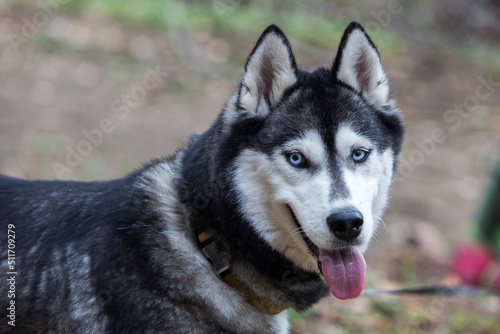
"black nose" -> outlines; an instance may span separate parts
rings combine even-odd
[[[350,211],[346,212],[343,212],[332,214],[327,218],[327,223],[330,229],[338,239],[345,241],[350,241],[354,239],[360,235],[362,228],[363,222],[363,218],[362,214],[358,211]]]

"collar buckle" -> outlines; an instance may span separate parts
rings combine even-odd
[[[283,312],[286,308],[269,303],[257,295],[242,283],[231,271],[229,264],[222,256],[220,250],[220,241],[216,240],[206,231],[201,232],[196,234],[198,245],[203,254],[212,265],[219,278],[240,292],[249,303],[258,308],[270,314],[277,314]]]
[[[207,244],[201,247],[201,250],[205,257],[210,261],[214,268],[218,276],[222,278],[225,275],[221,275],[230,269],[229,265],[223,258],[220,253],[219,248],[220,250],[218,241],[214,240],[210,241],[210,239]]]

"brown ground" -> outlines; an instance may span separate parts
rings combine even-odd
[[[237,84],[246,57],[258,35],[218,30],[209,24],[193,32],[191,41],[177,32],[132,25],[87,11],[74,15],[58,14],[15,51],[7,38],[11,32],[21,33],[23,17],[31,17],[37,8],[0,6],[0,31],[3,37],[0,52],[0,173],[32,179],[58,177],[53,168],[54,162],[65,163],[68,147],[75,150],[86,138],[82,132],[98,128],[103,119],[110,119],[114,125],[77,165],[63,175],[64,179],[92,180],[118,177],[154,157],[167,155],[187,141],[190,134],[207,128]],[[490,169],[499,152],[500,128],[500,86],[480,101],[471,113],[465,113],[455,122],[446,122],[443,115],[457,104],[473,101],[481,77],[500,82],[500,72],[489,67],[491,52],[470,62],[462,53],[460,42],[453,41],[452,47],[442,42],[424,43],[421,35],[403,33],[404,45],[381,51],[383,63],[404,115],[408,129],[399,176],[393,187],[391,203],[377,236],[367,254],[368,270],[367,287],[387,288],[440,282],[446,269],[446,262],[455,245],[470,238],[472,218],[487,182]],[[294,333],[491,333],[500,328],[500,299],[492,296],[468,297],[396,297],[378,296],[340,302],[332,297],[324,299],[312,312],[300,316],[294,315]],[[121,96],[137,90],[151,68],[169,73],[158,87],[147,91],[143,101],[137,104],[123,120],[114,111]],[[291,38],[298,63],[307,69],[332,61],[340,35],[335,35],[330,48],[319,48]],[[430,142],[437,132],[442,140]]]

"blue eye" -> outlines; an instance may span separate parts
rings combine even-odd
[[[286,155],[287,161],[294,167],[304,167],[306,163],[306,160],[304,156],[299,152],[291,152]]]
[[[359,149],[357,149],[352,152],[352,158],[355,162],[359,163],[365,161],[368,157],[369,153],[370,152],[365,150]]]

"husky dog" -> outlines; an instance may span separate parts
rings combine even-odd
[[[226,103],[219,117],[207,131],[194,137],[172,157],[154,161],[123,178],[103,182],[27,181],[0,175],[0,212],[2,253],[7,255],[7,231],[15,236],[15,267],[2,260],[2,273],[15,272],[0,287],[4,329],[12,328],[12,304],[15,308],[15,330],[24,333],[288,333],[287,309],[304,310],[331,293],[339,299],[354,298],[361,293],[365,279],[365,262],[363,256],[385,207],[404,133],[400,112],[395,107],[377,50],[359,23],[351,23],[346,29],[332,67],[321,67],[309,72],[298,69],[285,34],[274,24],[265,30],[247,60],[245,72],[235,93]]]

